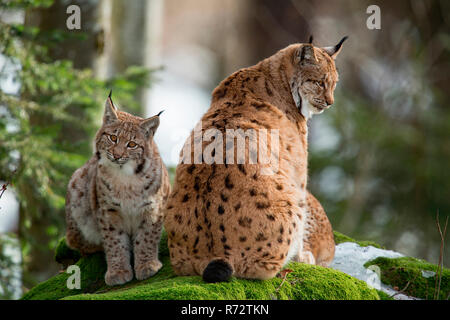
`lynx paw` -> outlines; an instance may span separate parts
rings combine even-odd
[[[118,270],[114,270],[108,269],[106,274],[105,275],[105,281],[107,285],[111,286],[124,284],[130,281],[133,277],[133,273],[131,269]]]
[[[141,280],[147,279],[155,274],[161,269],[162,265],[162,263],[158,260],[152,260],[154,261],[149,261],[145,263],[137,265],[135,268],[136,279]]]
[[[294,257],[293,261],[299,262],[302,263],[314,265],[316,262],[313,254],[309,251],[305,251],[300,253],[298,253],[296,257]]]

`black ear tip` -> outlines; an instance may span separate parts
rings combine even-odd
[[[161,110],[163,111],[161,111],[157,114],[158,118],[165,110]]]
[[[110,98],[111,100],[112,94],[112,88],[109,93],[108,98]]]
[[[348,38],[348,36],[344,36],[346,37],[343,37],[339,43],[335,46],[335,50],[338,51],[341,47],[344,41],[346,41]]]
[[[310,35],[309,40],[309,44],[312,44],[313,40],[313,35]]]

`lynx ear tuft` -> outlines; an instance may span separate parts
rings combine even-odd
[[[324,47],[322,48],[331,58],[336,59],[337,56],[340,52],[342,48],[342,43],[343,45],[344,41],[348,39],[348,36],[346,36],[341,39],[341,40],[337,45],[329,47]]]
[[[160,123],[160,119],[159,116],[165,111],[163,110],[156,115],[147,119],[146,119],[142,122],[141,122],[140,126],[145,130],[147,138],[154,135]]]
[[[309,44],[312,44],[313,42],[313,35],[310,35],[309,42]]]
[[[112,101],[111,97],[112,91],[111,91],[106,101],[105,105],[105,109],[103,118],[103,122],[105,125],[114,123],[114,122],[118,120],[118,118],[116,110],[117,110]]]

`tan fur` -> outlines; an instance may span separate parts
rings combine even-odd
[[[326,214],[323,208],[317,199],[312,194],[308,192],[307,197],[307,208],[309,219],[308,219],[305,227],[304,250],[311,252],[314,258],[315,264],[327,267],[330,265],[333,260],[335,251],[335,246],[333,230]]]
[[[267,279],[273,277],[290,260],[328,265],[333,258],[334,244],[331,227],[324,211],[315,198],[306,192],[307,178],[307,121],[299,107],[307,105],[315,113],[319,113],[333,102],[333,91],[338,78],[333,59],[323,50],[307,44],[298,44],[289,46],[254,66],[239,70],[224,80],[213,92],[211,107],[201,119],[203,131],[210,128],[217,128],[223,132],[227,129],[279,129],[280,143],[279,171],[272,175],[261,175],[262,164],[188,164],[182,163],[177,166],[175,183],[169,199],[165,216],[165,227],[167,231],[171,262],[176,273],[180,275],[202,274],[206,266],[213,260],[222,259],[231,265],[235,276],[245,278]],[[302,105],[297,97],[303,97]],[[192,144],[193,133],[190,138]]]
[[[122,284],[133,279],[133,272],[130,262],[131,252],[134,251],[134,268],[136,279],[142,280],[156,273],[162,265],[158,258],[158,246],[161,234],[163,219],[163,209],[170,191],[170,185],[167,172],[152,137],[159,123],[157,116],[146,120],[115,109],[109,98],[105,108],[104,123],[97,133],[95,140],[95,155],[82,167],[73,174],[68,186],[66,201],[66,215],[67,229],[66,238],[68,245],[84,254],[88,254],[98,251],[105,250],[108,268],[104,279],[108,285]]]

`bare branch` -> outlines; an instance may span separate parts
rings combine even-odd
[[[440,291],[442,276],[443,269],[444,251],[444,246],[448,223],[448,216],[447,216],[443,232],[439,221],[439,211],[437,211],[436,219],[436,223],[439,234],[441,239],[440,252],[439,258],[438,271],[436,274],[435,290],[434,297],[435,300],[439,299]]]
[[[413,279],[408,281],[404,288],[402,289],[390,296],[392,298],[399,294],[404,294],[408,295],[405,291],[407,290],[410,284],[416,280],[419,275],[420,274],[416,274],[416,275]]]
[[[284,269],[280,271],[280,275],[284,278],[283,279],[281,283],[278,288],[277,288],[275,292],[278,293],[282,286],[286,280],[287,275],[292,272],[294,271],[290,269]]]
[[[11,180],[8,181],[4,184],[1,186],[0,191],[0,199],[1,199],[4,193],[7,189],[10,184],[11,186]],[[16,171],[15,169],[13,172],[13,176],[16,172]],[[0,208],[1,210],[1,206]]]

